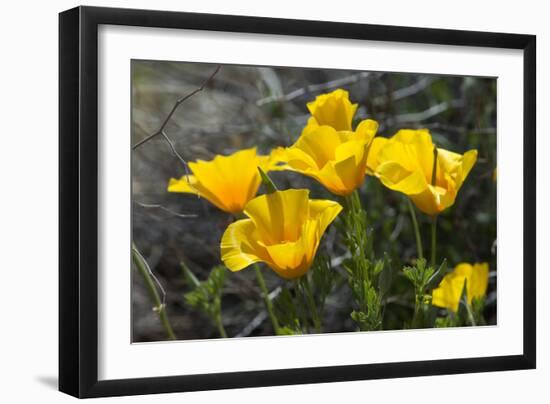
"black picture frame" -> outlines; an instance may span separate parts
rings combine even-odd
[[[79,398],[267,386],[480,372],[535,368],[536,362],[536,117],[536,36],[527,35],[312,21],[143,10],[87,7],[78,7],[59,14],[59,235],[59,390]],[[524,69],[523,86],[523,139],[524,219],[523,246],[523,351],[521,355],[325,367],[305,368],[99,381],[98,376],[98,141],[98,28],[100,24],[234,32],[413,43],[518,49],[523,51]]]

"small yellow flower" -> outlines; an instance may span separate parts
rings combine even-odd
[[[294,279],[300,277],[307,272],[313,261],[322,236],[328,226],[340,212],[342,208],[338,203],[328,200],[309,200],[309,190],[301,189],[291,189],[283,191],[276,191],[270,194],[262,195],[251,200],[246,206],[244,212],[248,218],[237,221],[228,226],[221,240],[221,254],[224,264],[232,271],[239,271],[256,262],[264,262],[280,276],[286,279]]]
[[[467,290],[467,301],[470,305],[473,299],[485,296],[488,284],[489,267],[488,263],[476,263],[472,265],[468,263],[460,263],[455,267],[453,271],[445,276],[438,287],[432,291],[432,304],[436,306],[449,309],[456,313],[458,310],[459,303],[463,292],[464,285],[466,284]]]
[[[373,120],[364,120],[358,126],[355,132],[347,131],[338,131],[330,126],[320,126],[308,124],[296,143],[282,152],[278,150],[278,155],[284,154],[282,158],[286,164],[286,169],[298,172],[315,179],[328,189],[332,193],[344,196],[349,194],[359,187],[363,182],[365,175],[369,146],[376,133],[378,126],[377,122]]]
[[[307,103],[307,107],[312,116],[307,125],[323,125],[330,126],[338,131],[352,131],[352,119],[359,105],[350,103],[348,92],[342,89],[338,89],[330,93],[318,95],[314,101]]]
[[[244,207],[256,194],[261,182],[258,167],[260,167],[265,171],[276,170],[280,169],[272,156],[265,156],[257,155],[255,147],[235,152],[228,156],[217,155],[212,161],[197,160],[188,164],[193,175],[184,175],[179,179],[171,178],[168,185],[168,192],[190,193],[201,196],[223,211],[231,213],[238,213],[243,211]]]
[[[390,139],[378,137],[372,143],[367,163],[367,172],[378,177],[385,186],[391,189],[406,194],[420,210],[429,215],[436,215],[454,204],[455,199],[459,190],[477,159],[477,150],[470,150],[462,155],[437,147],[437,160],[435,181],[432,186],[432,175],[434,168],[434,145],[429,131],[425,129],[415,130],[404,129],[399,131]]]

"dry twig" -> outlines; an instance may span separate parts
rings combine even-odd
[[[328,89],[339,87],[347,84],[351,84],[359,81],[367,77],[371,74],[367,72],[361,72],[354,74],[348,76],[323,83],[309,85],[295,90],[281,96],[271,96],[260,99],[256,103],[257,106],[262,106],[269,103],[285,101],[289,101],[298,97],[309,93],[313,93]]]
[[[178,99],[166,117],[157,131],[135,144],[132,148],[134,150],[160,134],[162,134],[167,124],[180,105],[188,99],[200,92],[212,81],[215,76],[220,70],[221,66],[217,66],[214,72],[204,81],[200,87],[194,90],[188,94]]]
[[[148,204],[135,201],[136,204],[141,207],[149,209],[158,209],[166,212],[174,216],[182,218],[195,218],[199,216],[195,214],[184,214],[173,211],[160,204]]]
[[[395,101],[414,95],[431,85],[434,79],[429,77],[426,77],[419,80],[410,86],[404,87],[394,91],[389,95],[385,95],[374,98],[373,103],[376,104],[382,104],[386,102],[388,98]]]

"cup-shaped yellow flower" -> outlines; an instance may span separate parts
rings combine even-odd
[[[322,94],[316,97],[314,101],[307,103],[307,107],[312,116],[307,125],[323,125],[330,126],[338,131],[352,131],[352,120],[359,104],[352,104],[349,98],[349,94],[346,90],[338,89],[330,93]]]
[[[280,169],[272,156],[257,155],[256,147],[238,151],[228,156],[217,155],[214,159],[209,161],[199,160],[189,163],[189,168],[193,175],[184,175],[179,179],[171,178],[168,185],[168,192],[188,193],[198,195],[206,199],[221,210],[231,213],[237,213],[242,212],[245,206],[256,194],[261,182],[258,167],[262,168],[265,172]]]
[[[466,284],[467,292],[466,298],[469,305],[474,298],[479,298],[485,296],[488,284],[489,268],[488,263],[476,263],[472,265],[468,263],[460,263],[455,267],[453,271],[445,276],[440,283],[440,285],[432,291],[432,304],[439,307],[446,308],[456,313],[458,309],[464,286]]]
[[[437,147],[437,157],[434,153],[434,145],[429,131],[425,129],[414,130],[402,129],[390,138],[376,137],[372,143],[367,163],[367,172],[378,177],[385,186],[391,189],[406,194],[420,210],[429,215],[436,215],[454,204],[458,192],[477,159],[477,150],[470,150],[462,155]],[[434,157],[437,163],[434,166]]]
[[[244,212],[247,218],[236,221],[228,226],[221,240],[221,256],[224,263],[231,271],[239,271],[254,263],[264,262],[280,276],[285,279],[292,279],[299,278],[307,272],[313,261],[322,236],[328,226],[340,212],[342,208],[337,202],[326,200],[309,200],[309,191],[304,189],[290,189],[259,196],[250,201],[246,206]]]
[[[338,195],[347,196],[362,184],[365,176],[369,146],[376,133],[378,126],[377,122],[373,120],[365,120],[360,123],[355,131],[338,131],[330,126],[308,125],[294,145],[285,149],[284,153],[279,152],[286,164],[286,169],[298,172],[315,179],[331,192]]]

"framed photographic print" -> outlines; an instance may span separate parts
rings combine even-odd
[[[79,398],[535,368],[535,118],[535,36],[525,35],[156,11],[80,7],[60,13],[60,390]]]

